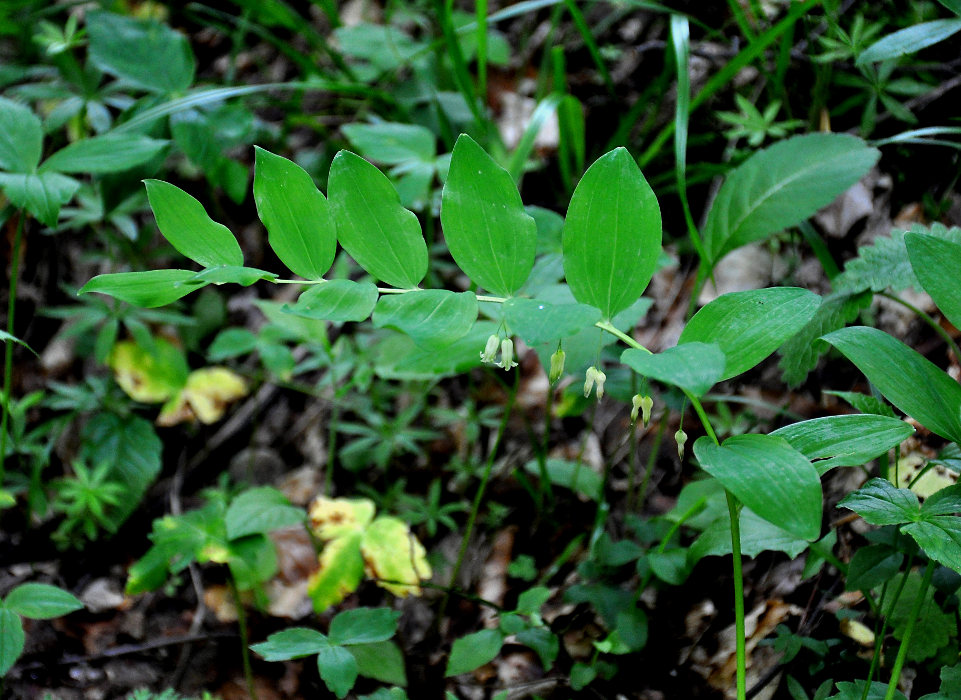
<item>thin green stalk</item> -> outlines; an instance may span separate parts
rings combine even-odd
[[[740,505],[732,494],[726,491],[728,510],[730,515],[734,589],[736,657],[736,687],[738,700],[746,700],[746,644],[744,598],[742,561],[739,525],[739,515]]]
[[[7,448],[7,433],[9,417],[9,409],[12,387],[13,353],[14,343],[9,340],[4,343],[4,372],[2,402],[2,418],[0,418],[0,489],[5,477],[5,459]],[[20,251],[23,233],[23,212],[19,211],[17,215],[17,224],[15,232],[10,267],[8,293],[7,333],[11,336],[15,335],[14,323],[15,319],[16,298],[19,270]]]
[[[246,683],[249,695],[252,700],[258,700],[258,696],[256,690],[251,666],[246,615],[236,582],[232,574],[228,574],[228,583],[235,605],[237,613],[240,636],[243,669]]]
[[[875,636],[875,648],[867,680],[868,680],[862,699],[867,700],[869,689],[880,662],[884,639],[886,635],[889,621],[884,612],[888,582],[885,582],[881,597],[879,613],[881,620],[880,630]],[[901,578],[893,599],[887,607],[888,610],[892,610],[899,600],[907,581],[907,573],[912,570],[915,555],[911,554],[908,560],[905,573]]]
[[[465,558],[472,533],[499,448],[504,436],[516,397],[519,384],[519,373],[515,372],[514,383],[512,390],[509,395],[494,443],[488,456],[481,482],[476,493],[456,561],[451,573],[449,587],[454,588]],[[442,599],[439,609],[438,619],[443,618],[449,599],[449,594]]]
[[[582,13],[573,0],[564,0],[565,6],[576,28],[578,29],[592,59],[600,74],[609,92],[613,95],[616,91],[613,81],[601,55],[600,50],[586,21]]]
[[[487,53],[488,48],[487,23],[486,19],[488,6],[487,0],[476,0],[475,9],[477,26],[475,32],[476,42],[477,46],[476,50],[477,70],[477,92],[483,100],[487,93],[487,62],[488,58]]]
[[[890,700],[894,698],[915,626],[920,615],[921,608],[928,588],[931,582],[935,568],[935,563],[934,559],[929,559],[923,577],[922,582],[915,599],[909,618],[907,627],[904,632],[884,699]],[[909,575],[905,572],[905,578]]]
[[[900,298],[896,295],[886,292],[882,292],[879,294],[900,304],[914,313],[943,339],[957,360],[961,361],[961,350],[947,331],[933,318],[921,309]]]
[[[640,486],[637,498],[637,504],[638,508],[642,508],[646,500],[646,496],[650,480],[659,451],[663,436],[666,430],[669,414],[666,410],[662,415],[651,449],[646,466],[644,477]]]

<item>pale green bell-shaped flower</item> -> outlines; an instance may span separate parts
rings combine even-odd
[[[513,361],[514,351],[513,341],[509,338],[505,338],[501,343],[501,361],[497,365],[506,370],[508,370],[519,365]]]
[[[562,349],[558,348],[552,355],[550,359],[550,365],[549,380],[552,385],[560,379],[563,374],[566,355]]]
[[[495,362],[496,355],[500,344],[500,339],[498,335],[494,334],[489,337],[486,343],[485,349],[480,353],[480,357],[483,363],[491,364]]]
[[[686,433],[683,428],[679,428],[675,434],[675,438],[677,445],[677,450],[679,459],[683,460],[684,454],[685,445],[687,441],[688,437]]]
[[[592,388],[596,385],[596,395],[599,400],[604,396],[604,384],[606,380],[606,374],[602,371],[592,365],[587,371],[585,379],[584,392],[585,398],[589,396]]]
[[[653,399],[649,396],[643,396],[639,394],[632,397],[632,402],[631,421],[637,423],[639,412],[643,424],[645,427],[649,424],[653,403]]]

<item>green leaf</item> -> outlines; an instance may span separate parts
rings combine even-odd
[[[83,608],[83,603],[69,592],[52,585],[40,583],[25,583],[16,587],[9,593],[4,601],[5,607],[24,617],[32,619],[50,619],[62,616]]]
[[[861,413],[885,416],[892,418],[896,417],[894,411],[891,407],[884,399],[857,392],[851,392],[827,390],[822,393],[830,395],[837,396],[845,401]]]
[[[382,122],[374,124],[349,124],[342,126],[341,130],[353,146],[364,156],[374,161],[388,165],[398,165],[412,160],[428,162],[433,160],[436,152],[436,138],[431,131],[421,125],[401,123]]]
[[[352,645],[345,647],[354,657],[357,663],[359,675],[385,683],[403,686],[407,686],[407,678],[403,653],[396,643],[387,641],[373,643]],[[406,695],[401,692],[400,697],[406,700]]]
[[[584,174],[576,188],[568,209],[563,235],[564,267],[568,284],[577,301],[600,308],[604,319],[609,319],[635,302],[647,287],[654,273],[661,250],[661,215],[655,195],[627,150],[618,148],[601,157]]]
[[[836,466],[860,466],[895,447],[914,433],[914,429],[902,420],[873,414],[857,414],[851,415],[829,416],[795,423],[773,431],[771,435],[781,437],[813,463],[820,476]]]
[[[804,289],[784,287],[737,292],[723,295],[707,304],[694,315],[681,333],[678,344],[698,342],[718,345],[726,358],[724,370],[718,380],[729,379],[754,367],[807,324],[811,320],[821,303],[819,296]]]
[[[41,173],[48,172],[106,174],[116,173],[133,168],[149,161],[156,156],[167,146],[168,142],[136,134],[127,133],[123,134],[111,134],[79,140],[58,151],[45,160],[39,170]]]
[[[497,657],[503,644],[503,637],[499,630],[491,629],[485,629],[454,640],[444,677],[449,677],[472,671],[490,662]]]
[[[600,502],[603,494],[603,477],[585,464],[556,458],[548,458],[545,464],[546,472],[551,484],[573,490],[595,501]],[[541,476],[541,471],[538,462],[535,458],[524,465],[525,471],[533,476]]]
[[[868,327],[848,327],[823,336],[824,340],[842,352],[892,404],[934,432],[955,442],[961,441],[961,386],[935,365],[915,351],[882,331]]]
[[[446,290],[418,290],[408,293],[381,296],[373,313],[373,323],[375,327],[390,327],[407,334],[419,345],[433,347],[448,345],[467,334],[472,328],[477,319],[477,299],[473,292],[456,293]]]
[[[382,341],[378,349],[375,367],[377,374],[383,378],[398,379],[428,379],[462,373],[481,364],[480,355],[489,336],[497,331],[497,324],[487,321],[478,321],[470,332],[452,343],[442,348],[426,348],[416,345],[412,339],[405,335],[399,333]]]
[[[872,62],[878,62],[914,53],[922,49],[945,40],[961,30],[961,19],[953,18],[920,23],[895,32],[884,37],[867,48],[857,57],[856,64],[860,66]]]
[[[655,354],[632,348],[624,351],[621,356],[621,361],[643,376],[685,389],[698,396],[704,394],[720,379],[724,372],[726,360],[725,356],[718,345],[698,342],[688,342]]]
[[[218,552],[223,542],[218,538],[217,542],[210,543],[203,549],[198,557],[201,564],[207,561],[227,564],[231,575],[240,591],[255,589],[273,577],[278,571],[277,553],[273,541],[265,535],[257,534],[228,542],[225,546],[227,556],[225,560],[214,556],[207,556],[208,552]]]
[[[861,178],[878,160],[881,152],[866,145],[861,139],[846,134],[816,133],[785,139],[753,155],[726,178],[712,205],[703,233],[703,238],[711,266],[732,250],[751,242],[760,240],[802,221],[833,200]]]
[[[886,700],[887,682],[869,682],[862,680],[852,682],[837,682],[837,688],[840,692],[836,695],[831,696],[828,700]],[[895,691],[893,700],[907,700],[906,696],[899,691]],[[868,695],[864,695],[865,686],[868,686]]]
[[[207,215],[201,203],[193,197],[174,185],[158,180],[145,180],[149,203],[154,213],[160,231],[171,245],[180,253],[206,267],[213,267],[221,265],[243,267],[243,254],[233,234],[223,225],[215,222]]]
[[[829,345],[820,339],[824,334],[841,328],[857,317],[861,310],[869,305],[872,297],[869,293],[859,292],[836,293],[825,297],[812,318],[799,332],[785,343],[778,352],[783,356],[779,363],[785,382],[792,386],[799,385],[816,365],[820,356],[829,349]]]
[[[832,281],[835,291],[859,292],[865,290],[879,292],[891,289],[898,291],[911,287],[918,289],[919,284],[908,257],[905,241],[905,231],[897,229],[891,231],[890,236],[877,236],[870,245],[859,247],[857,256],[845,264],[844,272]]]
[[[925,591],[917,619],[912,620],[914,607],[921,590],[922,576],[917,570],[903,574],[908,576],[900,595],[896,599],[892,597],[892,604],[887,607],[885,614],[893,627],[894,636],[898,639],[902,640],[909,625],[913,622],[914,628],[907,652],[907,659],[914,662],[919,662],[935,656],[940,648],[946,646],[956,631],[954,616],[944,611],[934,598],[934,589],[929,585]]]
[[[23,650],[25,642],[25,637],[20,617],[12,610],[0,605],[0,679],[7,673],[19,657]]]
[[[268,486],[247,489],[233,500],[227,510],[225,518],[226,533],[229,540],[256,533],[266,533],[289,526],[303,523],[306,517],[304,509],[291,505],[288,499],[278,490]]]
[[[355,658],[347,649],[337,646],[332,646],[320,650],[317,657],[317,663],[320,675],[329,689],[339,698],[344,698],[353,686],[358,675],[358,667]]]
[[[730,437],[720,447],[706,437],[699,438],[694,445],[694,452],[702,468],[721,482],[736,498],[762,518],[795,536],[810,541],[816,540],[820,533],[822,510],[822,490],[817,470],[783,438],[768,435],[750,434]]]
[[[4,330],[0,329],[0,342],[10,342],[18,344],[25,348],[35,355],[39,355],[27,343]]]
[[[206,356],[209,362],[218,362],[250,353],[257,347],[258,336],[246,328],[228,328],[221,331],[207,349]]]
[[[365,569],[372,578],[378,579],[378,585],[398,596],[418,595],[420,582],[431,577],[431,569],[426,558],[426,552],[423,546],[411,532],[409,526],[398,518],[387,516],[379,516],[364,531],[360,546],[364,561]]]
[[[847,508],[857,513],[867,522],[874,525],[896,525],[920,520],[920,506],[916,494],[908,489],[898,489],[885,479],[873,478],[857,490],[849,494],[837,504],[838,508]]]
[[[396,633],[400,612],[386,608],[357,608],[340,612],[331,621],[329,631],[329,638],[333,644],[350,645],[365,644],[384,641],[388,640]]]
[[[885,545],[869,545],[858,549],[851,558],[845,584],[845,590],[852,591],[870,591],[893,578],[899,571],[904,558],[903,554]]]
[[[376,286],[369,282],[355,282],[350,280],[338,279],[313,286],[302,294],[294,305],[285,305],[281,308],[284,312],[305,318],[341,322],[361,322],[369,318],[378,300],[378,292]]]
[[[961,270],[961,245],[935,236],[916,233],[907,233],[904,239],[911,265],[925,292],[929,294],[948,320],[957,327],[961,327],[961,290],[958,285],[957,270]]]
[[[0,169],[15,173],[34,173],[42,153],[43,130],[40,119],[26,106],[0,96]]]
[[[530,346],[551,342],[566,338],[594,325],[602,316],[596,307],[583,304],[575,304],[555,305],[548,302],[536,299],[510,298],[503,305],[504,315],[511,332],[519,336]]]
[[[955,485],[933,494],[925,503],[921,512],[921,522],[912,523],[901,528],[903,533],[911,536],[929,557],[960,574],[961,574],[961,519],[955,515],[938,514],[938,509],[928,507],[933,501],[947,513],[961,512],[961,506],[958,502],[961,497],[961,486]],[[939,496],[951,502],[942,502]]]
[[[81,184],[74,179],[61,174],[47,172],[38,175],[26,174],[0,173],[0,186],[12,204],[25,209],[42,223],[51,228],[56,226],[61,207],[72,199]]]
[[[374,277],[398,288],[415,289],[426,273],[428,264],[427,250],[416,215],[401,206],[398,194],[389,180],[382,172],[362,158],[347,151],[340,151],[332,162],[329,175],[328,196],[340,243],[356,262]]]
[[[321,633],[312,629],[295,626],[270,635],[265,642],[251,645],[250,649],[257,653],[267,661],[282,661],[310,656],[330,647],[332,643]]]
[[[154,93],[165,94],[181,92],[189,88],[193,81],[195,68],[195,60],[186,36],[155,20],[143,20],[106,12],[94,11],[86,15],[86,26],[89,37],[88,55],[91,63],[104,72],[122,79],[134,86]]]
[[[247,287],[261,280],[274,280],[278,278],[277,274],[255,268],[250,268],[242,266],[217,265],[219,266],[207,267],[194,275],[193,280],[219,285],[226,284],[237,284]]]
[[[509,298],[523,286],[532,269],[537,242],[536,223],[524,210],[522,201],[513,179],[469,136],[462,134],[458,139],[451,157],[449,174],[443,190],[441,218],[445,240],[455,262],[470,279],[493,294]]]
[[[739,522],[742,555],[754,557],[765,551],[782,551],[792,558],[796,557],[809,546],[808,540],[797,537],[755,514],[752,510],[745,508],[741,510]],[[688,565],[691,566],[705,556],[722,556],[732,553],[730,517],[726,514],[711,523],[690,547]]]
[[[331,606],[340,602],[357,588],[364,574],[364,561],[360,551],[362,532],[356,529],[326,543],[321,551],[318,570],[310,576],[308,583],[308,593],[317,612],[323,612]]]
[[[166,305],[206,286],[205,282],[197,281],[195,271],[172,269],[144,271],[98,275],[89,281],[79,290],[79,294],[94,292],[105,294],[139,307],[152,308]]]
[[[323,278],[333,262],[336,251],[336,230],[327,200],[314,184],[309,174],[298,165],[287,159],[257,147],[253,188],[257,212],[268,231],[268,242],[281,261],[298,276],[313,280]]]

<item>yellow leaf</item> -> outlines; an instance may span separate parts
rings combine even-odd
[[[324,496],[318,496],[310,504],[308,512],[311,528],[315,536],[321,540],[325,541],[333,539],[350,532],[363,530],[373,519],[375,508],[373,502],[367,499],[331,499]]]
[[[922,470],[927,467],[928,462],[924,455],[917,451],[903,453],[898,462],[898,487],[907,488],[910,483],[910,489],[920,498],[924,500],[942,489],[957,483],[958,477],[941,465],[933,465],[922,474]]]
[[[154,352],[149,352],[133,341],[121,341],[115,345],[108,360],[108,365],[113,369],[116,380],[126,394],[135,400],[145,403],[157,403],[165,401],[176,394],[186,384],[187,370],[186,362],[180,350],[167,341],[157,337],[155,343]]]
[[[855,641],[859,644],[866,647],[870,647],[874,645],[875,637],[874,632],[867,626],[857,621],[849,619],[842,619],[840,622],[840,629],[842,633]]]
[[[428,580],[432,574],[431,569],[426,559],[426,552],[423,546],[410,531],[406,523],[394,517],[379,517],[365,530],[361,544],[361,550],[368,576],[378,579],[377,584],[401,598],[407,595],[420,595],[421,591],[418,584],[423,580]]]
[[[243,378],[231,370],[221,367],[210,367],[191,372],[182,391],[164,406],[157,420],[158,425],[169,426],[196,418],[204,424],[211,424],[222,418],[229,403],[245,396],[249,391]]]
[[[311,575],[308,581],[308,593],[313,603],[314,609],[319,613],[340,602],[357,588],[364,574],[364,562],[360,552],[361,531],[357,530],[345,534],[326,543],[319,557],[319,569]]]

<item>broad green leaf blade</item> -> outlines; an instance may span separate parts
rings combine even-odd
[[[926,555],[961,575],[961,517],[953,516],[937,516],[925,521],[912,523],[901,528],[903,533],[911,536],[924,551]]]
[[[627,149],[618,148],[601,157],[584,174],[576,188],[568,210],[562,238],[565,270],[568,285],[577,301],[600,308],[604,319],[608,319],[637,301],[652,279],[661,250],[661,215],[655,195]]]
[[[465,372],[481,364],[480,356],[490,335],[497,332],[497,324],[487,321],[478,321],[469,333],[443,348],[427,348],[416,345],[411,337],[399,333],[385,339],[379,346],[375,363],[375,370],[380,377],[391,379],[431,379]]]
[[[0,677],[4,676],[16,662],[23,650],[25,642],[25,636],[20,618],[14,611],[0,606]]]
[[[12,172],[25,174],[34,172],[41,156],[42,150],[43,131],[40,119],[26,106],[0,96],[0,169]]]
[[[329,541],[325,544],[319,558],[319,569],[308,579],[308,594],[312,601],[315,611],[321,613],[340,602],[357,588],[364,574],[364,561],[360,551],[362,533],[359,529],[344,534]]]
[[[238,284],[246,287],[262,280],[272,281],[278,278],[277,274],[255,268],[250,268],[242,266],[235,266],[220,265],[212,267],[208,267],[194,274],[193,280],[217,285],[228,284]]]
[[[897,31],[884,37],[873,44],[865,50],[857,57],[856,64],[861,65],[873,62],[878,62],[914,53],[922,49],[945,40],[961,30],[961,18],[953,18],[925,22]]]
[[[436,154],[436,140],[434,134],[428,129],[420,125],[388,122],[372,124],[348,124],[340,128],[353,147],[365,157],[386,165],[397,165],[411,161],[431,162]]]
[[[913,270],[924,289],[931,297],[948,320],[957,327],[961,328],[961,287],[958,283],[958,272],[961,268],[961,245],[939,237],[916,233],[906,233],[904,240]]]
[[[818,295],[803,289],[784,287],[737,292],[723,295],[707,304],[694,315],[681,333],[678,344],[696,342],[717,344],[726,357],[724,370],[719,380],[729,379],[754,367],[807,324],[814,315],[821,302]]]
[[[452,153],[449,174],[443,191],[441,217],[445,240],[455,262],[470,279],[493,294],[509,297],[522,287],[533,267],[537,238],[535,222],[524,210],[522,201],[513,179],[469,136],[461,134]]]
[[[519,336],[530,346],[556,341],[573,335],[594,325],[601,317],[600,311],[595,307],[583,304],[554,305],[548,302],[536,299],[511,298],[502,305],[506,320],[511,332]]]
[[[180,188],[160,180],[145,180],[149,203],[161,232],[170,244],[180,253],[206,267],[225,266],[243,267],[243,254],[233,234],[223,225],[215,222],[208,216],[200,202]]]
[[[408,289],[416,288],[426,273],[428,264],[427,250],[416,215],[401,206],[398,194],[389,180],[382,172],[361,157],[347,151],[340,151],[332,162],[329,175],[328,199],[341,245],[371,275],[397,288]]]
[[[766,435],[751,434],[731,437],[719,446],[706,437],[699,438],[694,445],[694,452],[702,468],[721,482],[736,498],[762,518],[793,535],[811,542],[818,538],[821,528],[822,506],[822,491],[818,473],[808,460],[782,438]]]
[[[205,286],[204,282],[196,281],[196,273],[189,270],[165,269],[98,275],[89,281],[79,290],[80,294],[96,292],[108,295],[139,307],[152,308],[167,305]]]
[[[332,643],[321,633],[312,629],[295,626],[270,635],[265,642],[251,645],[250,649],[268,661],[282,661],[310,656],[330,647]]]
[[[449,677],[472,671],[488,663],[497,657],[503,644],[503,635],[499,630],[491,629],[485,629],[455,640],[453,644],[444,677]]]
[[[136,87],[158,94],[167,94],[181,92],[189,88],[193,81],[195,68],[195,61],[188,39],[165,24],[152,20],[143,20],[106,12],[95,11],[87,14],[86,26],[89,37],[88,59],[100,70],[117,77]]]
[[[857,490],[849,494],[837,504],[838,508],[847,508],[857,513],[867,522],[874,525],[893,525],[917,521],[922,517],[917,495],[908,489],[898,489],[885,479],[874,477]]]
[[[477,297],[471,292],[456,293],[448,290],[418,290],[408,293],[381,296],[373,313],[373,324],[377,327],[390,327],[405,333],[421,346],[435,347],[448,345],[467,334],[477,320]]]
[[[284,312],[305,318],[341,322],[361,322],[370,317],[378,298],[378,290],[373,283],[338,279],[329,281],[312,287],[302,293],[295,305],[283,305]]]
[[[356,608],[338,613],[330,623],[329,638],[333,644],[348,645],[363,644],[384,641],[388,640],[396,633],[400,612],[383,608]]]
[[[795,423],[773,431],[771,435],[783,438],[812,462],[820,475],[835,467],[846,466],[860,466],[895,447],[914,433],[914,429],[902,420],[879,415],[859,414],[853,415],[829,416]]]
[[[407,678],[403,653],[396,643],[385,641],[381,642],[346,646],[347,650],[352,654],[357,662],[359,675],[392,685],[407,686]],[[407,696],[401,691],[400,700],[407,700]],[[396,696],[389,694],[388,700]]]
[[[859,548],[851,558],[844,590],[853,591],[859,590],[869,591],[891,579],[899,571],[904,558],[904,554],[884,545],[870,545]]]
[[[397,596],[420,595],[420,581],[430,579],[432,572],[426,557],[426,552],[420,541],[411,533],[407,524],[397,518],[386,516],[377,517],[368,527],[363,534],[360,547],[363,556],[365,569],[372,578],[379,579],[377,584]]]
[[[358,675],[358,667],[355,658],[347,649],[337,646],[331,646],[320,650],[317,657],[317,663],[320,675],[329,689],[339,698],[344,698],[353,686]]]
[[[935,365],[915,351],[882,331],[870,327],[854,326],[835,331],[821,337],[847,357],[892,404],[931,430],[955,442],[961,441],[961,386]]]
[[[739,518],[741,551],[744,556],[755,557],[763,551],[782,551],[792,558],[796,557],[809,546],[809,541],[792,534],[760,517],[748,508],[743,508]],[[710,524],[691,545],[688,556],[688,565],[691,566],[702,558],[708,556],[722,556],[732,553],[731,525],[729,516],[726,514]]]
[[[236,539],[253,533],[267,533],[280,528],[303,523],[306,515],[302,508],[291,505],[288,499],[278,490],[268,486],[248,489],[233,500],[227,510],[225,517],[226,532],[228,539]]]
[[[327,200],[314,184],[309,174],[292,161],[257,147],[253,191],[258,214],[268,231],[268,242],[281,261],[294,273],[309,280],[321,279],[331,267],[336,251],[336,230]]]
[[[62,616],[83,608],[83,603],[72,594],[62,589],[52,585],[40,583],[24,583],[14,588],[7,596],[4,602],[6,607],[24,617],[32,619],[50,619]]]
[[[698,396],[703,395],[720,379],[724,371],[726,358],[718,345],[698,342],[687,342],[654,355],[637,349],[626,349],[621,356],[621,361],[643,376],[685,389]]]
[[[926,499],[922,507],[922,518],[927,520],[935,516],[948,515],[956,513],[961,513],[961,485],[956,483],[941,489]]]
[[[603,477],[586,464],[557,458],[548,458],[545,463],[545,472],[552,485],[568,488],[595,501],[600,502],[603,496]],[[542,473],[538,462],[535,458],[524,465],[525,471],[532,476],[540,477]]]
[[[704,243],[712,266],[727,253],[748,243],[759,240],[802,221],[830,202],[861,178],[878,160],[880,153],[855,137],[843,134],[819,133],[788,138],[754,154],[726,178],[712,205],[703,233]]]
[[[58,151],[45,160],[40,168],[40,172],[52,172],[105,174],[116,173],[136,167],[154,158],[168,145],[167,141],[147,137],[142,135],[129,133],[125,134],[109,134],[77,141]]]
[[[41,174],[24,174],[0,173],[0,188],[13,205],[25,209],[42,223],[51,228],[56,226],[61,207],[72,199],[81,184],[74,179],[58,173],[46,172]]]

